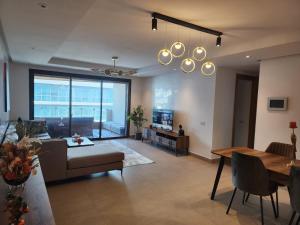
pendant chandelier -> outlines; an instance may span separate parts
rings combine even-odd
[[[211,76],[215,74],[216,68],[215,64],[207,59],[207,50],[202,46],[195,46],[190,57],[189,50],[186,57],[181,61],[180,68],[185,74],[192,73],[196,68],[196,63],[204,62],[201,66],[201,74],[205,76]],[[175,24],[190,28],[198,31],[203,32],[217,36],[216,44],[217,48],[221,46],[221,38],[222,32],[217,31],[186,22],[181,20],[154,12],[152,15],[152,30],[158,30],[157,23],[157,19],[159,19]],[[158,52],[157,59],[160,64],[166,66],[170,64],[174,58],[179,58],[184,56],[186,52],[186,48],[184,43],[180,41],[175,41],[169,49],[165,47]]]

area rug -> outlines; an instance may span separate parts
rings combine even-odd
[[[123,162],[124,163],[124,167],[128,167],[132,166],[148,164],[154,163],[154,161],[144,156],[130,148],[116,141],[111,141],[109,142],[95,142],[95,145],[100,146],[98,147],[102,148],[119,151],[124,153],[125,154],[125,158]]]

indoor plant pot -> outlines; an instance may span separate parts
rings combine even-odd
[[[142,138],[142,133],[140,132],[136,132],[135,137],[136,140],[141,140]]]
[[[8,185],[13,186],[17,186],[21,185],[27,181],[30,176],[31,173],[27,174],[29,175],[24,176],[24,177],[19,179],[15,179],[9,180],[4,177],[6,176],[3,176],[3,179]]]
[[[141,105],[140,105],[133,109],[133,110],[128,116],[128,120],[131,120],[136,128],[136,132],[135,137],[136,140],[141,140],[142,138],[142,132],[141,130],[143,125],[147,120],[148,119],[144,118],[144,110],[143,110]]]

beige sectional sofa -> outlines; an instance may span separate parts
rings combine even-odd
[[[122,174],[123,167],[124,153],[116,151],[99,149],[97,145],[93,146],[87,146],[71,148],[67,148],[67,144],[66,140],[62,139],[48,139],[50,140],[43,140],[42,153],[39,157],[41,166],[43,172],[44,178],[46,182],[62,180],[69,178],[81,176],[90,174],[95,173],[108,171],[113,170],[120,170]]]
[[[98,145],[69,148],[67,147],[67,143],[65,139],[51,139],[48,134],[42,133],[44,134],[37,134],[36,137],[41,139],[42,143],[42,150],[39,159],[44,178],[46,182],[57,181],[79,176],[88,175],[93,173],[104,172],[112,170],[120,170],[122,175],[124,155],[124,153],[112,150],[100,149],[96,146]],[[18,140],[18,136],[16,132],[15,125],[12,123],[8,126],[0,127],[0,138],[5,142],[15,142]]]

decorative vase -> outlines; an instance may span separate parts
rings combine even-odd
[[[7,179],[3,176],[4,181],[9,185],[12,186],[19,186],[23,184],[27,181],[30,176],[30,172],[28,175],[20,179],[16,179],[10,180]]]

